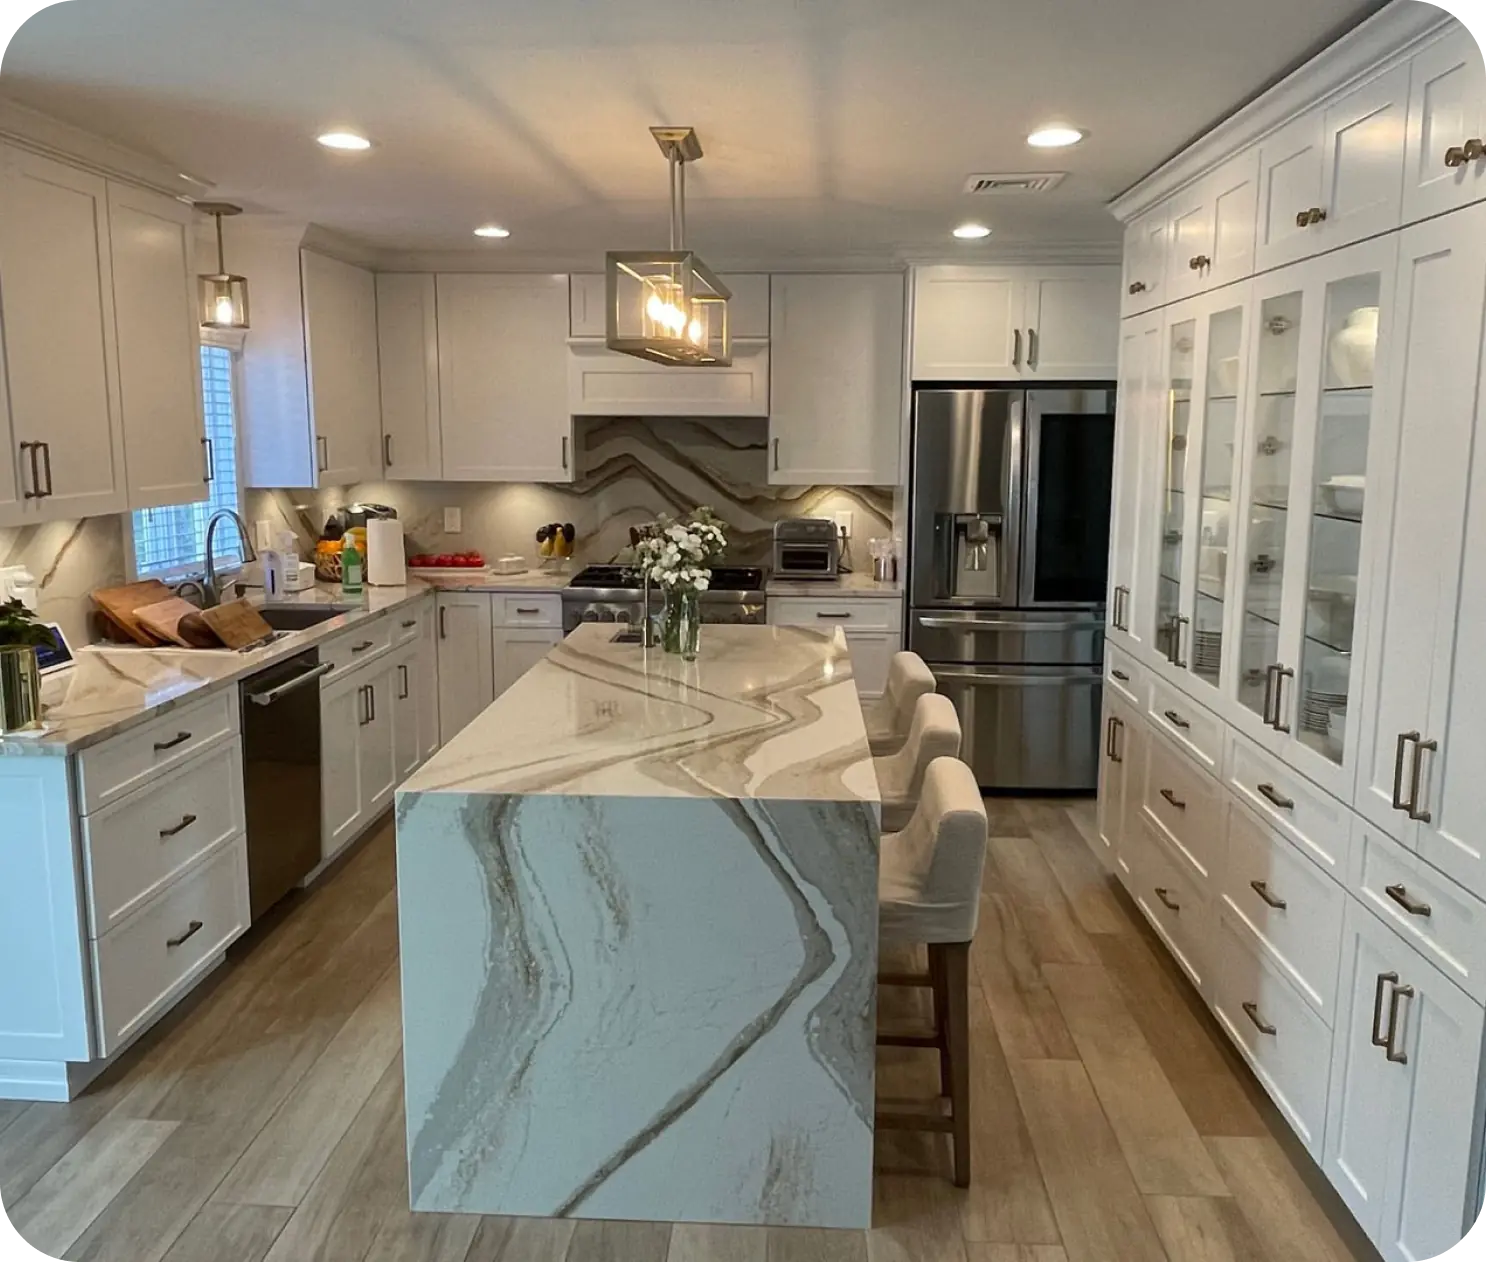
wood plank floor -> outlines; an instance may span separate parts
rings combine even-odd
[[[1123,893],[1104,874],[1083,839],[1094,829],[1092,802],[1000,800],[990,803],[993,836],[972,963],[973,1187],[951,1187],[946,1137],[892,1133],[878,1139],[875,1226],[869,1233],[414,1215],[406,1207],[393,847],[390,821],[316,887],[255,928],[208,984],[72,1105],[0,1105],[0,1201],[19,1232],[40,1249],[76,1262],[804,1262],[1257,1262],[1377,1259]],[[880,1098],[932,1095],[937,1081],[936,1054],[884,1048],[879,1055]],[[898,989],[883,993],[884,1017],[913,1019],[924,995]]]

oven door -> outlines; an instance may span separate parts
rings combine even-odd
[[[837,567],[834,547],[825,543],[794,543],[780,542],[775,545],[774,562],[774,573],[776,577],[796,578],[835,578]]]

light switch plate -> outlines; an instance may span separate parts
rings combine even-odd
[[[853,531],[853,512],[849,510],[844,510],[834,513],[836,525],[843,538],[851,538]]]
[[[458,507],[445,507],[443,511],[443,527],[444,533],[457,534],[462,532],[462,510]]]

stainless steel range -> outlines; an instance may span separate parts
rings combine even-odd
[[[638,569],[616,565],[591,565],[580,572],[562,592],[564,633],[585,622],[639,623],[642,609],[642,583]],[[765,572],[759,567],[713,567],[710,588],[700,596],[702,623],[765,624]],[[652,611],[658,611],[662,596],[652,588]]]

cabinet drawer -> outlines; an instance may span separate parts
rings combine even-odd
[[[1366,826],[1358,897],[1442,970],[1444,974],[1479,1001],[1486,1002],[1486,905],[1374,828]]]
[[[1193,876],[1190,867],[1173,852],[1143,817],[1130,832],[1138,839],[1130,851],[1128,890],[1151,924],[1198,990],[1207,993],[1212,905]]]
[[[211,746],[239,734],[236,687],[225,689],[198,703],[176,709],[154,720],[83,752],[77,758],[81,813],[92,813],[130,793],[154,777],[175,768]]]
[[[1163,680],[1153,676],[1150,681],[1149,716],[1157,726],[1191,753],[1209,773],[1216,775],[1220,772],[1225,728],[1222,722]]]
[[[1190,860],[1197,880],[1212,877],[1221,855],[1224,804],[1221,786],[1193,764],[1188,756],[1163,737],[1155,736],[1148,742],[1141,810],[1150,823]]]
[[[562,613],[561,596],[545,593],[538,595],[497,595],[494,599],[493,615],[495,626],[525,626],[558,627],[562,626]]]
[[[1145,691],[1146,680],[1144,670],[1134,658],[1111,645],[1107,645],[1105,652],[1105,684],[1141,710],[1145,708]]]
[[[121,922],[205,854],[241,833],[245,827],[242,785],[241,741],[235,737],[99,812],[81,819],[87,878],[91,936],[97,938]]]
[[[1329,1027],[1334,1025],[1337,983],[1346,899],[1344,888],[1327,878],[1294,847],[1238,802],[1229,808],[1227,844],[1221,885],[1222,899],[1230,914],[1240,919]]]
[[[864,598],[815,599],[811,598],[770,598],[767,605],[769,622],[774,625],[841,625],[849,629],[901,629],[901,607],[898,599]]]
[[[1260,1080],[1314,1157],[1322,1151],[1329,1082],[1332,1032],[1242,927],[1224,916],[1217,929],[1212,1005],[1215,1013]]]
[[[320,680],[322,689],[347,673],[381,656],[391,649],[393,628],[403,619],[383,617],[361,624],[328,642],[321,645],[319,651],[321,664],[330,663],[334,669]]]
[[[94,973],[98,1022],[98,1056],[110,1055],[135,1035],[193,983],[249,924],[246,842],[240,837],[179,880],[95,942]]]
[[[418,639],[431,614],[431,602],[425,601],[391,612],[387,618],[390,634],[390,643],[394,646]]]
[[[1352,842],[1352,815],[1347,808],[1280,761],[1236,734],[1232,740],[1226,771],[1227,782],[1234,793],[1339,881],[1345,881]]]

